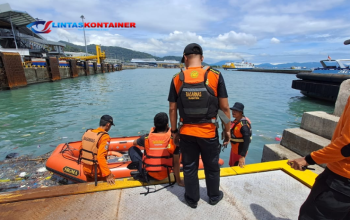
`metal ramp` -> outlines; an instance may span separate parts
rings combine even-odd
[[[223,168],[221,172],[222,176],[220,185],[220,189],[224,192],[224,198],[215,206],[209,205],[206,193],[205,180],[200,180],[200,199],[197,209],[193,209],[187,206],[184,200],[184,188],[177,186],[167,188],[155,193],[151,193],[146,196],[139,194],[146,191],[146,187],[140,186],[139,182],[128,179],[117,181],[115,186],[108,186],[105,182],[96,187],[92,184],[79,184],[38,189],[19,192],[4,193],[0,194],[0,219],[85,219],[153,219],[247,219],[272,220],[297,219],[300,206],[305,200],[316,175],[309,171],[302,172],[291,170],[284,161],[247,165],[244,169],[237,167]],[[151,185],[150,188],[159,188],[163,185]],[[201,170],[198,176],[203,177],[203,173]]]

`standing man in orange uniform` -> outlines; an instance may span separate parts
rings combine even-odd
[[[231,151],[230,155],[229,166],[235,166],[239,165],[242,169],[245,164],[245,158],[247,154],[252,135],[251,124],[250,120],[244,115],[244,106],[241,102],[236,102],[233,107],[229,108],[232,110],[232,115],[235,119],[231,124],[231,140],[230,138],[231,146]]]
[[[108,132],[113,124],[113,118],[108,115],[103,115],[100,120],[100,126],[96,129],[90,129],[86,131],[82,138],[82,142],[80,158],[83,163],[83,170],[88,182],[100,180],[106,180],[110,184],[114,184],[115,180],[114,176],[108,167],[107,163],[107,159],[108,150],[110,142],[110,137]]]
[[[289,160],[288,163],[291,167],[297,170],[305,170],[306,166],[317,164],[327,164],[326,169],[317,177],[315,182],[308,197],[300,209],[299,218],[300,220],[313,219],[323,219],[350,220],[350,96],[349,98],[335,130],[330,144],[324,148],[313,152],[305,157],[292,160]]]
[[[201,64],[204,58],[201,46],[193,42],[185,47],[182,60],[186,68],[174,76],[171,84],[168,98],[171,127],[171,131],[176,144],[180,137],[179,145],[182,157],[185,187],[185,199],[188,205],[192,208],[196,208],[200,198],[199,193],[199,185],[198,172],[199,156],[201,156],[204,166],[209,204],[216,205],[223,197],[223,192],[219,190],[220,180],[220,168],[218,163],[220,151],[220,147],[216,123],[216,119],[219,108],[223,111],[229,120],[230,113],[227,93],[223,77],[219,71],[211,68],[203,68]],[[230,133],[230,123],[228,119],[228,123],[225,126],[225,137],[224,144],[228,144]],[[179,126],[177,128],[177,110],[179,110],[180,119]]]

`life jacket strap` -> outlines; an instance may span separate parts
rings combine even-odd
[[[160,158],[169,159],[173,157],[171,156],[153,156],[145,155],[146,158],[156,158],[156,159]]]
[[[230,141],[234,143],[243,143],[244,141],[244,139],[242,138],[230,138]],[[250,137],[250,140],[252,140],[252,137]]]
[[[150,192],[150,188],[151,187],[147,186],[147,192],[141,193],[140,194],[140,195],[144,195],[145,196],[149,194],[149,193],[154,193],[166,188],[171,186],[172,188],[173,186],[176,182],[176,176],[174,175],[175,180],[172,184],[171,182],[170,173],[169,167],[167,165],[167,171],[169,184],[168,185],[161,188],[153,191],[151,192]]]
[[[241,139],[235,138],[231,138],[230,141],[232,142],[239,143],[243,143],[244,141],[242,137]]]

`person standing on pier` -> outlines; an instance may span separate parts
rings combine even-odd
[[[113,174],[108,167],[107,161],[107,157],[110,140],[111,139],[108,133],[112,125],[114,126],[112,117],[108,115],[103,115],[100,120],[99,127],[96,129],[90,129],[86,131],[82,138],[82,143],[81,150],[80,159],[83,163],[83,170],[88,182],[92,182],[95,181],[97,185],[97,180],[106,180],[110,184],[115,184],[115,179]]]
[[[326,169],[317,177],[315,182],[308,197],[300,209],[299,218],[300,220],[313,219],[329,219],[346,220],[350,219],[350,96],[336,127],[330,144],[322,149],[313,152],[305,157],[292,160],[288,160],[288,164],[294,169],[303,171],[308,165],[321,164],[327,164]]]
[[[168,98],[169,104],[169,110],[171,126],[171,130],[175,143],[179,144],[182,155],[183,168],[185,187],[185,200],[191,208],[196,208],[200,198],[199,191],[198,166],[200,154],[204,165],[209,204],[216,205],[223,197],[223,192],[219,190],[220,180],[220,168],[218,162],[219,161],[220,147],[216,123],[216,117],[220,108],[228,118],[228,122],[225,126],[225,137],[224,144],[228,144],[230,133],[229,134],[230,122],[230,113],[225,83],[222,74],[217,70],[210,68],[203,68],[202,63],[204,58],[201,46],[195,43],[186,46],[184,50],[183,57],[181,62],[185,64],[185,68],[175,75],[172,79]],[[179,126],[177,128],[177,110],[179,110],[180,119]]]
[[[232,108],[230,108],[232,111],[232,115],[235,119],[231,124],[231,136],[230,140],[231,144],[231,151],[230,155],[229,166],[235,166],[239,165],[242,169],[245,164],[245,158],[247,154],[252,135],[251,124],[250,120],[246,117],[245,117],[243,112],[244,110],[244,106],[241,102],[236,102]]]

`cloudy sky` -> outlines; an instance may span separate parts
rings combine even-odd
[[[254,63],[318,62],[330,55],[333,59],[350,58],[350,46],[344,46],[343,42],[350,38],[350,4],[348,0],[247,0],[243,1],[235,0],[224,1],[220,0],[213,1],[197,0],[188,1],[182,0],[149,0],[145,1],[137,0],[130,1],[124,0],[106,0],[102,1],[86,0],[63,0],[31,1],[31,4],[23,0],[9,1],[13,10],[26,11],[34,17],[47,21],[52,20],[56,22],[81,22],[80,15],[84,15],[87,22],[136,22],[136,29],[112,29],[104,31],[87,31],[87,43],[108,46],[118,46],[130,49],[149,53],[158,56],[172,55],[181,56],[183,49],[187,44],[195,42],[202,45],[206,62],[213,63],[223,60],[239,60],[244,59]],[[52,33],[42,35],[49,40],[63,40],[77,44],[84,45],[83,32],[79,30],[63,29],[53,29]]]

